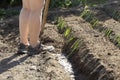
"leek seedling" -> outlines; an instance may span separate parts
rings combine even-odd
[[[80,17],[82,17],[89,11],[85,10],[81,13]]]
[[[85,17],[85,20],[88,22],[90,22],[92,19],[93,18],[92,13],[88,12]]]
[[[114,11],[113,9],[112,18],[114,18],[116,14],[116,13],[115,9]]]
[[[63,19],[59,18],[57,22],[57,27],[60,33],[63,33],[63,30],[65,25],[65,21]]]
[[[119,47],[120,44],[120,37],[117,37],[117,41]]]
[[[67,41],[68,43],[74,39],[73,36],[70,35],[69,39]]]
[[[93,18],[90,22],[90,24],[91,24],[93,28],[98,24],[98,19],[97,18]]]
[[[108,37],[109,37],[112,31],[111,29],[106,29],[105,32],[105,36]]]
[[[67,27],[64,33],[64,37],[67,37],[70,33],[70,29],[71,28]]]
[[[71,51],[72,50],[67,56],[68,59],[72,54],[73,54],[76,49],[77,51],[78,45],[79,47],[80,40],[78,38],[73,44],[71,47]]]
[[[112,18],[113,18],[117,20],[119,20],[120,16],[120,13],[118,11],[114,10],[113,9]]]

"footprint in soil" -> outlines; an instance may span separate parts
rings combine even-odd
[[[16,60],[16,61],[12,61],[14,59],[19,56],[19,55],[15,53],[15,54],[13,54],[13,55],[0,61],[0,74],[4,73],[5,72],[10,69],[18,65],[26,60],[29,56],[26,55],[20,58],[19,58],[19,60]],[[12,61],[12,62],[11,62]]]

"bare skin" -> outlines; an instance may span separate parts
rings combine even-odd
[[[44,0],[22,0],[23,4],[22,9],[20,15],[19,22],[20,20],[19,24],[20,36],[20,43],[22,43],[26,45],[31,45],[32,47],[36,47],[36,45],[40,43],[39,38],[40,33],[41,29],[42,21],[42,12],[44,5]],[[29,37],[30,41],[29,43],[28,39]]]

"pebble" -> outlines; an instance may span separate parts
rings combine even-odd
[[[36,66],[32,66],[31,65],[30,70],[37,70],[37,67]]]
[[[112,53],[108,53],[109,57],[111,54]]]
[[[13,76],[7,76],[7,80],[14,80]]]

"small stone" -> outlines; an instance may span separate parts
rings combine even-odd
[[[94,37],[99,37],[99,35],[97,34],[95,34]]]
[[[111,54],[112,53],[108,53],[109,57]]]
[[[14,76],[7,76],[7,80],[14,80],[13,77]]]
[[[43,46],[43,50],[47,51],[51,51],[50,52],[55,50],[55,47],[53,46]]]
[[[37,70],[37,67],[36,66],[32,66],[31,65],[30,70]]]

